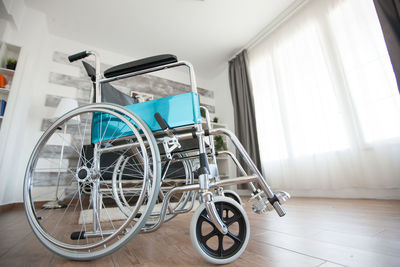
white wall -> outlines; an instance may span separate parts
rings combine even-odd
[[[230,91],[229,82],[229,76],[228,74],[229,68],[227,63],[222,72],[213,79],[212,83],[215,87],[214,94],[216,106],[216,113],[219,118],[219,123],[226,125],[226,128],[234,132],[235,130],[232,99]],[[229,170],[227,174],[231,177],[237,177],[236,169],[237,169],[235,165],[231,159],[227,159],[227,166]],[[243,194],[247,196],[248,191],[241,191],[237,189],[237,185],[233,185],[228,188],[232,190],[236,190],[239,194]],[[231,142],[226,138],[227,143],[229,151],[235,152],[236,150]]]
[[[4,33],[7,26],[7,21],[5,19],[1,18],[0,19],[0,35],[1,37]]]
[[[45,20],[34,11],[29,11],[24,18],[18,30],[8,23],[5,31],[2,40],[23,47],[21,51],[17,68],[10,94],[9,93],[8,104],[5,117],[3,121],[0,133],[0,204],[4,204],[12,202],[18,202],[22,200],[22,186],[25,166],[34,143],[37,138],[35,133],[38,123],[35,119],[36,112],[41,111],[33,109],[33,107],[42,105],[40,98],[41,85],[43,82],[44,64],[45,48],[48,41]]]
[[[6,113],[0,132],[0,205],[22,201],[23,183],[25,168],[32,150],[42,133],[40,129],[43,117],[51,115],[49,109],[44,106],[46,94],[51,94],[69,97],[75,97],[76,91],[48,83],[48,76],[50,71],[78,76],[76,68],[52,62],[53,51],[59,51],[69,54],[88,49],[98,51],[102,57],[102,61],[108,64],[118,64],[135,59],[116,53],[62,38],[49,34],[46,20],[44,14],[20,4],[19,8],[13,8],[19,18],[23,18],[17,27],[8,23],[1,40],[22,47],[8,102]],[[226,106],[231,97],[225,93],[230,91],[227,82],[227,71],[212,80],[197,77],[198,86],[211,90],[215,90],[216,116],[220,118],[222,123],[232,124]],[[187,82],[186,75],[179,71],[173,71],[168,74],[162,74],[171,79],[182,82]],[[223,104],[224,108],[220,108],[219,100]]]
[[[221,73],[214,78],[211,82],[214,87],[214,93],[216,105],[216,112],[219,116],[221,123],[226,124],[228,129],[234,131],[234,127],[233,106],[232,101],[229,84],[228,62],[226,66]]]

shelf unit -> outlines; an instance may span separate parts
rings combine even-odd
[[[7,94],[10,92],[10,89],[6,88],[4,88],[0,87],[0,93]],[[1,70],[0,73],[1,75]]]
[[[16,59],[18,64],[19,55],[22,48],[5,42],[0,42],[0,75],[4,76],[6,82],[4,87],[0,87],[0,100],[4,100],[4,101],[8,102],[8,97],[12,89],[12,85],[14,77],[15,71],[7,68],[7,63],[8,59]],[[0,114],[0,128],[4,118],[6,114],[4,109],[4,114]],[[6,105],[5,109],[7,108]]]
[[[226,155],[218,155],[216,159],[217,159],[218,170],[220,178],[223,179],[229,178],[231,176],[230,169],[230,164],[232,164],[231,159]],[[211,128],[227,128],[227,125],[222,123],[211,122]],[[223,140],[227,146],[227,138],[226,136],[222,136]],[[204,118],[202,118],[202,122],[204,127],[206,127],[206,122]]]

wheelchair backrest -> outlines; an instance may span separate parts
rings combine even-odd
[[[123,106],[131,105],[140,102],[135,98],[133,98],[128,95],[123,93],[108,83],[102,83],[101,86],[101,90],[102,102],[106,103],[110,103],[117,104]],[[83,64],[86,71],[88,75],[91,79],[93,82],[95,79],[95,70],[93,66],[92,66],[88,63],[84,61],[82,61]],[[94,96],[93,103],[96,97],[96,96],[94,91]]]

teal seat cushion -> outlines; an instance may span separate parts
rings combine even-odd
[[[141,103],[125,106],[125,108],[130,110],[139,116],[148,126],[153,131],[157,131],[162,129],[154,117],[154,114],[158,112],[167,123],[170,128],[174,128],[201,123],[199,100],[198,94],[191,92],[192,93],[187,93],[153,100]],[[110,139],[132,135],[132,131],[121,126],[121,121],[112,115],[106,114],[97,114],[93,117],[92,140],[93,143]]]

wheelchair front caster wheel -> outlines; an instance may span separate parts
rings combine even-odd
[[[244,251],[248,243],[250,235],[250,227],[247,215],[241,205],[233,199],[227,197],[217,196],[214,200],[215,205],[219,215],[228,228],[228,233],[225,235],[220,232],[211,221],[208,216],[204,204],[201,204],[192,217],[190,227],[190,234],[192,243],[197,252],[207,261],[214,264],[226,264],[235,261]]]
[[[224,190],[224,196],[232,199],[239,203],[241,206],[242,204],[243,206],[242,201],[240,197],[235,191],[229,190]]]

